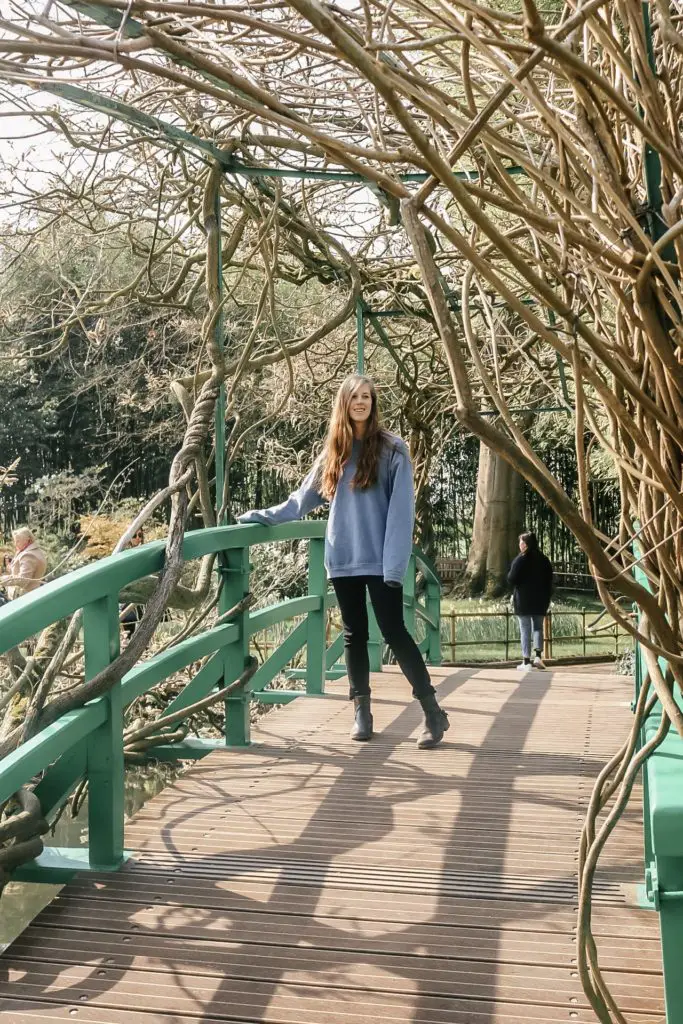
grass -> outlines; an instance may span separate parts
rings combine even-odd
[[[518,623],[508,600],[474,599],[455,599],[444,597],[441,604],[442,616],[441,624],[442,656],[445,661],[474,662],[517,660],[520,654]],[[552,658],[573,658],[587,656],[621,655],[633,648],[631,637],[621,632],[615,642],[614,625],[606,615],[598,625],[609,626],[609,631],[592,634],[587,632],[585,643],[582,637],[585,619],[586,628],[603,611],[603,607],[595,597],[589,594],[566,592],[551,607],[553,638]],[[261,662],[271,654],[301,619],[278,624],[255,637],[252,646],[258,645]],[[334,612],[331,639],[335,636],[339,627],[338,613]],[[305,663],[305,646],[296,659],[297,666]],[[456,645],[451,647],[452,633],[451,614],[454,618]],[[424,624],[418,621],[418,640],[424,636]],[[506,628],[508,639],[506,652]]]
[[[441,638],[444,661],[494,661],[515,659],[520,655],[518,623],[508,600],[443,598],[442,603]],[[599,601],[590,594],[564,594],[551,604],[552,634],[552,658],[566,658],[588,656],[621,655],[632,648],[632,638],[621,631],[615,638],[615,624],[605,615],[597,625],[610,628],[591,633],[588,628],[604,610]],[[455,629],[455,646],[451,645]]]

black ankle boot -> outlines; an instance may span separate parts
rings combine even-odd
[[[373,734],[373,720],[371,712],[371,699],[369,695],[365,695],[354,698],[355,720],[350,733],[350,739],[357,741],[366,741],[371,739]]]
[[[430,695],[419,699],[425,716],[424,728],[418,739],[417,745],[419,749],[431,749],[441,742],[444,734],[449,728],[449,722],[447,714],[440,708],[434,695]]]

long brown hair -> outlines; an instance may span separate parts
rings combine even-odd
[[[345,464],[351,456],[354,436],[349,410],[353,393],[363,384],[370,389],[372,403],[357,468],[351,486],[356,489],[365,490],[377,481],[379,459],[382,449],[389,439],[380,422],[376,389],[373,381],[365,376],[353,374],[343,381],[336,395],[329,423],[324,447],[320,460],[320,492],[328,501],[334,497]]]

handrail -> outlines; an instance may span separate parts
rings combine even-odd
[[[683,936],[683,804],[681,782],[683,778],[683,741],[676,730],[672,730],[642,764],[644,853],[645,869],[644,903],[659,912],[666,1013],[667,1024],[674,1024],[683,1019],[683,987],[681,983],[680,952]],[[658,699],[649,715],[642,721],[640,732],[640,747],[644,746],[658,735],[662,714],[662,703]],[[648,670],[640,643],[636,640],[635,651],[634,696],[632,707],[635,712]],[[636,581],[652,593],[650,582],[641,564],[637,563],[633,570]],[[642,555],[641,545],[636,541],[633,546],[637,557]],[[658,658],[659,666],[665,674],[667,666],[663,658]],[[680,693],[674,693],[675,698],[680,705]]]
[[[441,586],[441,581],[435,563],[425,554],[421,550],[418,546],[413,545],[413,554],[419,567],[420,567],[427,582]]]
[[[160,540],[107,557],[80,568],[6,604],[0,610],[0,654],[50,625],[73,614],[88,604],[101,599],[144,577],[161,571],[163,567],[165,542]],[[261,543],[301,539],[324,538],[326,521],[304,521],[269,527],[252,524],[210,528],[186,533],[183,545],[183,560],[188,561],[212,554]]]
[[[294,540],[309,541],[308,594],[255,610],[245,610],[228,623],[210,627],[135,665],[107,694],[63,716],[0,761],[0,803],[41,773],[45,773],[35,790],[47,817],[63,804],[83,776],[89,784],[89,848],[84,868],[114,870],[123,860],[123,790],[124,782],[123,709],[158,683],[191,664],[205,659],[205,663],[163,711],[162,717],[181,711],[209,695],[215,687],[224,688],[243,676],[250,657],[250,638],[268,627],[292,619],[302,619],[254,674],[250,684],[227,696],[224,745],[241,746],[249,744],[249,706],[252,699],[273,702],[324,694],[325,678],[339,674],[333,667],[343,653],[341,634],[326,643],[327,611],[336,604],[335,592],[329,590],[323,563],[325,520],[290,523],[272,527],[254,524],[210,528],[186,534],[182,552],[185,561],[218,553],[217,571],[223,575],[220,614],[239,604],[249,591],[249,549],[257,544]],[[164,568],[164,541],[155,541],[88,565],[0,607],[0,655],[41,630],[82,610],[86,676],[91,679],[117,656],[119,648],[118,593],[129,584]],[[434,565],[418,548],[414,548],[404,582],[406,622],[414,633],[417,616],[426,624],[426,635],[419,645],[432,664],[440,664],[440,581]],[[59,851],[51,850],[47,869],[38,858],[21,876],[41,881],[61,881],[74,871],[74,856],[66,850],[61,868]],[[268,684],[304,648],[306,691],[268,691]],[[189,739],[184,743],[154,748],[154,756],[169,759],[202,756],[221,744],[214,741]],[[370,653],[373,670],[381,670],[381,637],[371,615]],[[425,604],[416,600],[415,575],[418,565],[425,580]]]

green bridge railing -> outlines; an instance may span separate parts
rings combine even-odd
[[[209,658],[164,710],[160,722],[240,678],[250,661],[250,637],[275,624],[306,616],[256,670],[249,682],[225,699],[225,736],[219,741],[188,737],[181,743],[153,748],[153,758],[169,759],[198,758],[221,746],[238,747],[250,744],[250,702],[281,703],[301,697],[323,696],[326,679],[342,673],[334,667],[344,653],[341,633],[328,646],[326,638],[327,610],[336,605],[335,594],[330,591],[323,562],[325,521],[314,521],[267,527],[253,524],[206,529],[186,534],[183,551],[186,562],[217,552],[223,584],[219,611],[232,609],[249,594],[250,546],[278,541],[309,540],[308,594],[255,610],[246,609],[233,620],[190,637],[136,665],[108,693],[58,719],[0,761],[0,805],[40,775],[35,791],[44,818],[50,820],[84,778],[88,784],[88,847],[75,848],[46,847],[40,857],[18,869],[12,877],[49,882],[68,880],[76,870],[116,870],[124,860],[124,710],[133,701],[187,665]],[[82,610],[85,680],[93,678],[119,655],[119,594],[123,587],[163,569],[165,545],[161,540],[117,554],[77,570],[0,608],[0,655],[42,630]],[[426,634],[419,645],[430,664],[440,664],[440,582],[433,564],[415,548],[403,584],[407,628],[415,635],[417,620],[423,620]],[[268,689],[268,685],[305,647],[305,690]],[[383,643],[375,619],[371,613],[369,650],[371,670],[381,671]],[[416,598],[416,571],[419,567],[426,582],[424,603]]]
[[[671,727],[666,737],[644,763],[642,770],[645,882],[642,892],[642,903],[659,913],[667,1024],[679,1024],[683,1019],[683,973],[679,967],[683,948],[683,738]],[[662,719],[662,707],[658,700],[640,729],[640,748],[656,738]],[[633,709],[635,709],[648,670],[641,645],[636,643]],[[636,580],[647,589],[651,589],[649,579],[638,566],[635,571]],[[659,666],[665,676],[667,671],[666,661],[659,657]],[[683,707],[681,695],[675,689],[674,696],[679,707]]]

